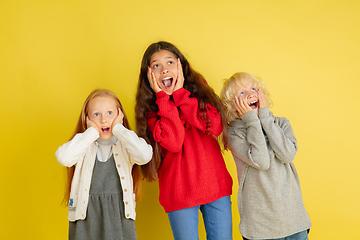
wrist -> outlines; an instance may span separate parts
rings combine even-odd
[[[264,108],[260,108],[259,111],[259,118],[265,118],[270,116],[270,108],[268,107]]]

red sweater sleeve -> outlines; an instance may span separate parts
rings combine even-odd
[[[181,121],[178,110],[173,101],[170,100],[170,96],[161,91],[156,94],[157,99],[156,102],[158,106],[159,110],[157,113],[152,112],[148,114],[147,119],[147,123],[152,133],[154,138],[162,147],[171,152],[180,152],[182,149],[185,133],[185,129]]]
[[[173,92],[173,98],[176,106],[180,108],[183,115],[188,123],[194,127],[205,133],[206,127],[206,122],[200,118],[200,111],[198,106],[198,102],[197,98],[193,97],[189,97],[191,93],[183,88]],[[216,108],[211,105],[207,103],[207,109],[206,116],[210,121],[210,126],[209,133],[213,135],[218,136],[222,133],[222,128],[221,117],[219,113]]]

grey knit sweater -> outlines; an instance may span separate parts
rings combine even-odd
[[[294,165],[292,162],[297,151],[297,142],[290,124],[286,118],[274,117],[268,108],[259,108],[259,118],[253,110],[243,115],[241,119],[236,119],[230,123],[229,132],[230,143],[233,156],[236,164],[239,184],[238,199],[238,206],[241,220],[239,225],[240,233],[245,237],[249,239],[267,239],[282,238],[305,230],[311,228],[311,223],[303,203],[298,175]]]

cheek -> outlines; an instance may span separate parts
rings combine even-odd
[[[99,122],[97,118],[93,117],[89,117],[89,119],[97,125],[99,124]]]
[[[110,117],[109,120],[110,122],[111,120],[111,123],[115,120],[117,116],[115,115],[114,115]]]
[[[236,97],[241,98],[245,95],[241,95],[241,93],[237,93],[236,96]]]
[[[170,70],[174,76],[177,76],[178,72],[176,64],[175,66],[174,64]]]
[[[158,80],[159,80],[160,72],[160,70],[158,69],[152,69],[152,73],[155,75],[155,79]]]

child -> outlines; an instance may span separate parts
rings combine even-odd
[[[307,231],[312,225],[303,203],[298,175],[292,162],[297,151],[297,142],[290,124],[286,118],[274,117],[269,108],[272,103],[265,84],[262,80],[248,73],[235,73],[230,79],[226,79],[220,95],[226,109],[229,126],[229,143],[237,168],[239,185],[238,200],[238,206],[241,219],[239,229],[244,239],[285,239],[302,240],[307,239]]]
[[[142,61],[136,102],[136,119],[138,134],[151,143],[154,149],[154,156],[150,163],[142,167],[143,174],[148,181],[159,179],[160,203],[164,208],[168,215],[175,240],[187,240],[198,239],[198,222],[199,208],[202,213],[208,239],[232,239],[232,220],[230,196],[232,192],[232,179],[226,168],[219,144],[216,137],[222,133],[223,125],[222,119],[223,107],[219,98],[201,75],[193,70],[184,56],[175,46],[170,43],[161,41],[150,45],[144,54]]]
[[[68,202],[69,212],[68,216],[69,222],[69,239],[98,240],[96,239],[109,240],[115,239],[122,240],[137,239],[134,222],[135,216],[135,194],[138,190],[140,181],[137,176],[138,170],[134,164],[144,164],[150,161],[152,156],[152,147],[146,143],[144,139],[138,137],[134,132],[129,130],[129,125],[124,110],[117,96],[109,90],[99,89],[92,92],[85,101],[73,136],[70,141],[61,146],[56,152],[56,156],[59,163],[68,168],[68,188],[64,202]]]

